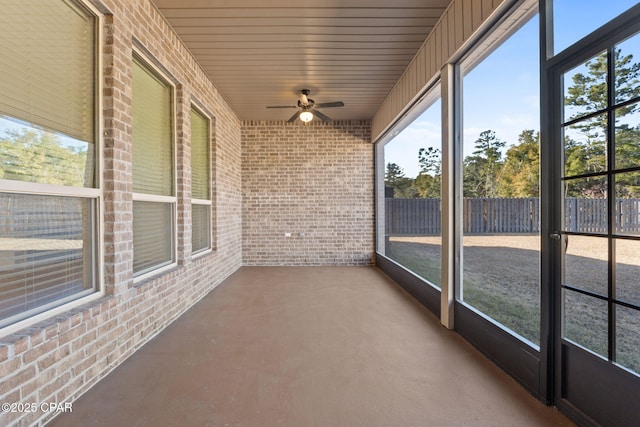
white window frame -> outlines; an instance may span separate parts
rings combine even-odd
[[[10,322],[14,317],[16,321],[0,328],[0,336],[6,336],[44,320],[63,313],[71,309],[96,300],[105,295],[104,280],[104,204],[103,190],[104,185],[102,172],[104,168],[103,113],[103,60],[102,53],[104,49],[103,37],[104,16],[91,2],[83,0],[74,0],[73,5],[84,9],[95,18],[94,75],[94,103],[95,107],[94,124],[94,140],[96,156],[95,162],[96,188],[76,187],[0,179],[0,192],[14,194],[41,196],[53,196],[91,199],[95,201],[95,213],[92,233],[94,240],[91,263],[93,268],[93,275],[94,281],[92,288],[38,307],[15,316],[3,319]]]
[[[207,120],[207,146],[208,184],[209,199],[205,199],[191,198],[191,204],[208,206],[208,246],[196,251],[192,251],[192,258],[200,257],[213,251],[213,237],[212,214],[213,205],[212,200],[212,136],[212,120],[211,115],[205,112],[203,108],[198,107],[193,101],[191,105],[191,110],[195,111]],[[193,245],[193,235],[191,241]],[[193,175],[193,170],[190,171]],[[191,157],[193,154],[191,151]]]
[[[134,41],[133,53],[131,57],[131,64],[133,65],[135,59],[170,87],[171,91],[171,131],[173,162],[172,166],[173,170],[173,196],[152,195],[144,193],[132,192],[132,201],[159,203],[171,205],[171,224],[172,228],[171,237],[171,260],[169,261],[160,263],[154,266],[133,274],[134,285],[170,270],[177,266],[178,255],[177,240],[178,242],[177,229],[177,173],[176,120],[177,115],[176,110],[176,80],[153,59],[139,47]]]

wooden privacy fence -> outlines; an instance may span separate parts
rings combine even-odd
[[[483,233],[539,233],[539,198],[463,198],[463,231],[470,234]]]
[[[439,235],[441,232],[441,207],[440,199],[429,198],[425,199],[408,199],[386,198],[385,221],[387,235],[405,234],[416,235]]]
[[[51,196],[24,195],[20,194],[0,193],[0,237],[13,238],[73,238],[73,236],[81,235],[83,231],[83,213],[88,205],[82,199]]]
[[[603,199],[589,199],[567,198],[565,201],[565,231],[582,232],[607,233],[608,212],[607,207],[607,200]],[[623,234],[640,234],[640,199],[617,199],[615,202],[614,218],[615,222],[615,228],[614,233]]]
[[[463,198],[463,231],[470,234],[493,233],[538,233],[540,221],[540,198]],[[437,235],[441,233],[441,220],[440,199],[403,199],[387,198],[385,214],[386,235]],[[607,233],[607,201],[603,199],[567,198],[565,202],[565,231]],[[615,204],[616,233],[635,234],[640,233],[640,199],[618,199]]]

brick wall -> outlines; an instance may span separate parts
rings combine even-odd
[[[291,125],[285,122],[241,122],[168,25],[148,0],[90,0],[104,15],[102,45],[102,159],[103,219],[102,267],[105,296],[61,312],[0,337],[0,401],[19,403],[71,403],[243,264],[252,265],[355,265],[372,263],[374,247],[373,149],[369,122],[338,122],[330,124]],[[133,279],[131,97],[132,56],[134,49],[167,72],[175,84],[178,230],[176,266],[141,282]],[[212,228],[214,251],[197,257],[191,257],[190,107],[192,101],[213,118]],[[56,414],[36,408],[35,412],[0,413],[0,425],[15,426],[44,424]],[[293,234],[285,239],[285,231]]]
[[[103,62],[102,102],[103,122],[103,162],[104,240],[103,248],[105,296],[31,325],[10,335],[0,336],[0,402],[33,403],[64,403],[73,401],[237,269],[242,263],[241,216],[242,211],[240,121],[164,20],[147,0],[104,0],[91,2],[104,14],[101,58]],[[177,266],[140,283],[133,281],[131,139],[131,71],[133,46],[167,71],[176,82],[178,246]],[[193,99],[213,116],[213,226],[216,250],[192,259],[191,246],[189,111]],[[35,412],[0,413],[0,425],[39,425],[50,419],[55,413],[43,412],[39,406]]]
[[[248,121],[242,123],[243,227],[243,264],[248,265],[359,265],[372,263],[374,248],[374,148],[370,141],[370,122],[364,121],[324,123],[315,121],[305,125],[299,123]]]

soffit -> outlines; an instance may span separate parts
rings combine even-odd
[[[301,89],[311,89],[310,97],[318,103],[344,101],[345,107],[320,110],[335,120],[371,119],[447,7],[449,0],[300,0],[296,2],[280,0],[152,0],[242,120],[286,120],[294,113],[294,109],[266,109],[267,105],[295,105]]]

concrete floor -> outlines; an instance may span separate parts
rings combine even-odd
[[[364,267],[253,267],[241,269],[74,403],[72,413],[62,414],[51,422],[52,426],[418,426],[564,426],[574,425],[555,409],[543,405],[456,334],[443,328],[437,319],[377,269]]]

